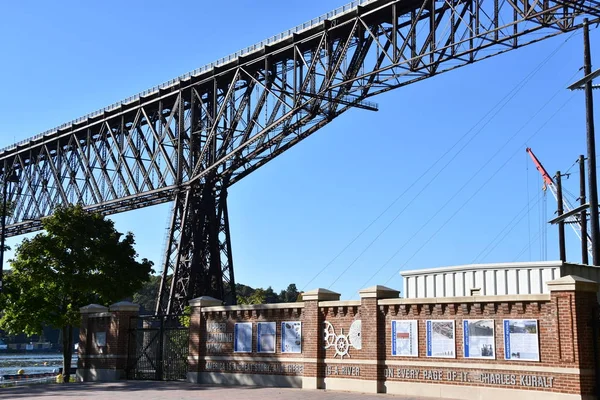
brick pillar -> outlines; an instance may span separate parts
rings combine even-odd
[[[94,304],[80,308],[82,319],[80,335],[77,375],[78,381],[113,381],[125,378],[125,373],[127,362],[129,331],[132,317],[137,317],[139,310],[139,305],[128,302],[121,302],[112,305],[108,308]]]
[[[575,363],[574,367],[578,368],[582,371],[595,371],[591,374],[581,374],[579,387],[574,388],[579,395],[588,396],[595,394],[595,377],[594,373],[598,374],[595,357],[600,358],[600,354],[594,355],[594,349],[600,351],[598,336],[594,336],[594,323],[598,329],[598,283],[576,276],[569,275],[552,281],[547,282],[551,295],[551,303],[555,310],[556,320],[557,352],[556,356],[561,363]]]
[[[140,306],[130,302],[122,301],[109,306],[109,310],[113,315],[113,320],[112,339],[110,343],[107,337],[107,346],[115,346],[110,348],[110,354],[115,354],[115,375],[116,379],[126,379],[126,374],[131,333],[130,330],[136,326],[136,316],[138,318]]]
[[[324,346],[323,334],[324,324],[324,316],[319,309],[319,301],[338,301],[341,294],[325,289],[320,288],[303,293],[302,298],[304,305],[304,309],[302,313],[302,350],[304,361],[302,384],[302,389],[317,389],[322,388],[325,375],[324,366],[325,351]]]
[[[97,304],[91,304],[80,308],[81,320],[78,348],[78,355],[76,375],[78,381],[85,381],[92,380],[95,375],[95,371],[99,364],[98,354],[102,349],[97,346],[95,342],[98,332],[105,332],[109,323],[111,315],[108,311],[108,308]]]
[[[383,286],[378,285],[358,291],[362,302],[359,311],[362,323],[361,338],[362,344],[361,355],[365,358],[374,361],[361,367],[361,375],[364,379],[368,379],[364,383],[361,390],[370,393],[379,393],[384,392],[384,377],[385,365],[379,365],[378,360],[385,360],[386,356],[385,351],[384,335],[385,325],[385,315],[379,311],[378,299],[399,298],[399,291]]]
[[[202,313],[202,307],[222,306],[223,301],[207,296],[203,296],[192,300],[189,303],[191,310],[189,333],[189,345],[188,366],[187,381],[195,383],[202,383],[202,374],[201,369],[204,364],[204,357],[206,354],[205,335],[206,337],[206,319]]]

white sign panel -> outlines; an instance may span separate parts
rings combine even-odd
[[[97,347],[101,347],[106,346],[106,332],[96,332],[95,335],[95,339],[96,345]]]
[[[257,351],[260,353],[275,353],[276,337],[276,322],[258,322],[257,327]]]
[[[393,320],[391,323],[392,351],[392,356],[411,356],[418,357],[418,320]]]
[[[494,324],[494,320],[463,320],[463,338],[464,358],[495,359],[495,345]]]
[[[507,360],[539,361],[538,320],[514,319],[510,320],[504,320],[504,336],[505,358]]]
[[[455,320],[426,320],[426,357],[456,358],[455,343]]]
[[[288,322],[282,322],[281,327],[281,353],[301,353],[302,336],[301,323],[300,321],[290,321]]]
[[[234,327],[234,352],[239,353],[247,353],[252,352],[252,323],[248,322],[249,323],[236,323]]]

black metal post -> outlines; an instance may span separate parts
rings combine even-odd
[[[3,288],[3,271],[5,240],[6,217],[7,211],[7,190],[8,180],[5,175],[4,183],[3,181],[2,204],[1,229],[0,236],[0,292]]]
[[[600,265],[599,237],[600,235],[599,228],[599,224],[596,164],[596,155],[593,108],[592,80],[588,79],[585,85],[586,123],[586,129],[588,168],[589,200],[590,208],[590,234],[592,242],[592,259],[593,265]],[[588,20],[584,18],[584,76],[588,76],[591,72],[591,56],[589,38],[589,27]]]
[[[589,263],[588,250],[587,218],[587,211],[583,210],[580,215],[581,235],[581,244],[582,260],[582,264],[586,265]],[[580,155],[578,160],[579,164],[580,176],[580,194],[579,198],[581,206],[586,204],[585,172],[585,160],[584,155]]]
[[[558,223],[559,243],[559,257],[562,262],[566,262],[566,256],[565,233],[565,227],[564,220],[562,220]],[[558,205],[557,214],[559,216],[563,215],[564,212],[563,203],[562,184],[560,171],[557,171],[555,178],[556,178],[557,192],[557,201]]]

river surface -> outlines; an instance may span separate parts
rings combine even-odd
[[[25,374],[44,373],[50,373],[59,368],[62,368],[62,354],[58,353],[29,353],[25,354],[0,354],[0,375],[11,374],[16,374],[18,370],[23,369]],[[75,355],[72,359],[72,367],[75,367],[77,362],[77,356]]]

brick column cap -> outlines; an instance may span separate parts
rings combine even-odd
[[[107,312],[109,309],[107,307],[97,304],[90,304],[88,305],[80,308],[80,312],[81,314],[102,313]]]
[[[379,299],[392,298],[398,298],[400,293],[398,290],[392,289],[388,287],[380,285],[376,285],[371,287],[360,290],[359,293],[360,298],[375,298]]]
[[[302,293],[302,301],[340,301],[340,293],[334,292],[330,290],[322,288],[319,288],[312,290]]]
[[[141,305],[130,302],[126,301],[122,301],[113,304],[109,306],[110,311],[132,311],[139,312],[140,306]]]
[[[561,291],[595,292],[598,292],[598,283],[594,281],[577,276],[573,275],[568,275],[552,281],[546,282],[550,291],[550,292]]]
[[[196,298],[189,301],[189,305],[192,307],[202,307],[219,306],[223,305],[223,301],[209,296],[203,296]]]

